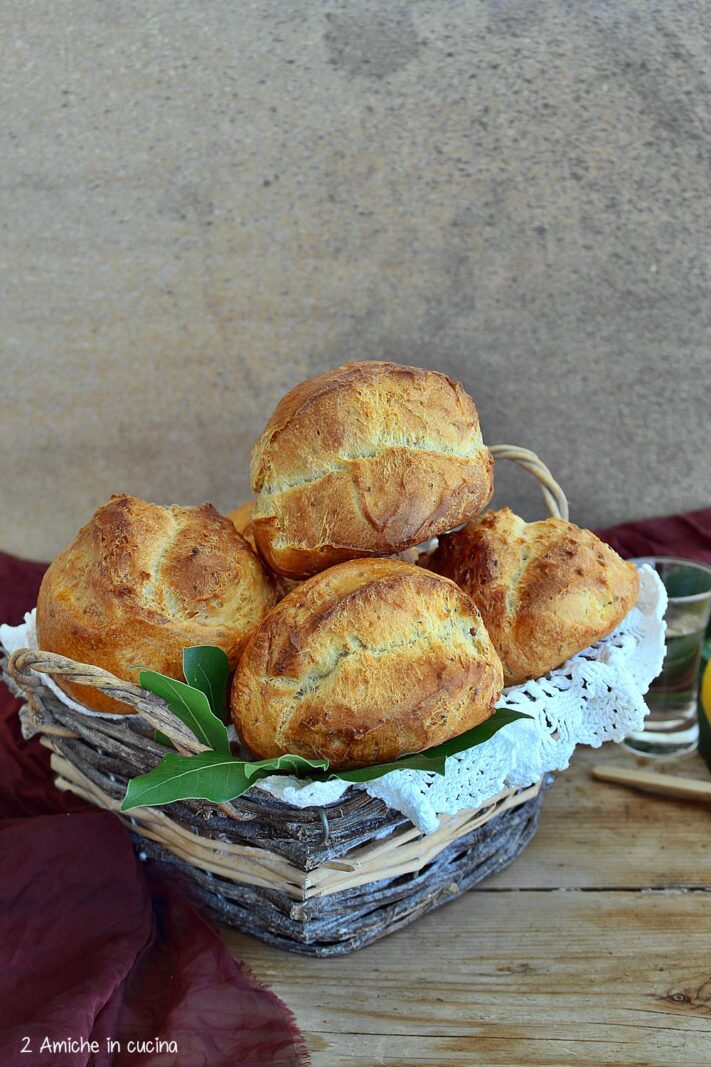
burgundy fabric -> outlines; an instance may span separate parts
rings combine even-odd
[[[625,559],[649,555],[663,555],[676,556],[711,564],[711,507],[684,514],[625,523],[606,530],[596,531],[602,539],[606,541]]]
[[[0,684],[0,1064],[4,1067],[29,1067],[37,1062],[52,1067],[291,1067],[307,1067],[308,1055],[290,1012],[275,995],[255,985],[232,958],[217,930],[185,899],[135,858],[129,837],[115,815],[98,811],[52,784],[48,754],[36,738],[24,743],[19,730],[18,701]],[[18,623],[35,602],[44,566],[0,554],[0,622]],[[98,1041],[100,1052],[53,1053],[40,1051],[45,1041],[74,1040]],[[128,1050],[129,1041],[176,1041],[178,1052],[136,1052]],[[122,1051],[107,1050],[107,1039],[117,1042]],[[22,1054],[29,1037],[31,1052]]]

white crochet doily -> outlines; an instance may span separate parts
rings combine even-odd
[[[546,772],[566,769],[577,743],[598,747],[606,741],[621,741],[627,734],[640,730],[647,711],[643,696],[661,668],[664,656],[666,592],[656,572],[647,564],[640,568],[640,594],[636,605],[614,632],[546,676],[506,689],[497,706],[520,711],[531,717],[510,723],[482,745],[447,758],[445,776],[419,771],[405,770],[393,772],[371,783],[355,785],[337,781],[317,782],[280,775],[262,779],[256,786],[294,807],[327,806],[339,800],[348,789],[363,789],[408,817],[422,832],[431,833],[439,827],[438,815],[477,808],[506,788],[530,786]],[[18,627],[0,626],[0,640],[9,653],[20,647],[36,647],[33,612],[27,615],[25,624]],[[52,689],[70,706],[79,708],[52,683]]]

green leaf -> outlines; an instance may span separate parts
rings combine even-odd
[[[136,807],[158,805],[186,799],[202,799],[218,803],[234,799],[246,791],[259,779],[278,771],[301,771],[325,769],[328,765],[326,760],[311,760],[290,754],[252,763],[214,752],[205,752],[195,755],[185,756],[174,753],[167,754],[158,766],[146,774],[130,780],[121,810],[126,811]]]
[[[279,756],[259,761],[245,763],[245,772],[250,779],[257,780],[270,774],[282,771],[288,773],[308,776],[310,771],[327,769],[329,765],[327,759],[310,759],[294,754],[284,754]]]
[[[187,647],[183,651],[183,673],[188,684],[204,693],[214,714],[220,718],[224,718],[226,711],[226,689],[229,670],[228,656],[223,649],[216,646],[203,645]]]
[[[184,799],[204,799],[219,803],[233,799],[248,789],[252,783],[244,770],[244,762],[215,752],[204,752],[196,755],[186,756],[171,752],[151,771],[129,781],[126,795],[121,806],[122,812],[136,807],[165,804]]]
[[[199,741],[215,751],[229,755],[230,750],[226,727],[222,721],[213,714],[207,697],[204,692],[177,680],[150,670],[142,669],[139,674],[139,685],[165,700],[171,709],[192,732]]]
[[[403,757],[388,763],[348,771],[334,772],[328,777],[356,783],[372,781],[396,770],[422,770],[444,775],[447,757],[481,744],[490,738],[503,727],[518,719],[531,718],[523,713],[507,709],[496,709],[491,717],[472,729],[421,753]]]

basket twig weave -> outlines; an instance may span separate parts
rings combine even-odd
[[[297,809],[282,803],[256,788],[224,806],[194,799],[120,814],[119,809],[129,779],[155,765],[166,751],[151,737],[158,718],[151,706],[150,715],[91,716],[67,707],[40,679],[20,716],[26,737],[39,732],[49,750],[57,784],[95,805],[118,814],[131,834],[141,856],[159,861],[215,917],[281,948],[316,956],[339,955],[362,947],[453,898],[513,860],[536,830],[542,797],[541,781],[526,789],[504,791],[479,809],[442,817],[440,829],[431,835],[422,834],[403,815],[361,791],[351,790],[328,808]],[[16,680],[24,680],[16,665],[51,668],[52,660],[27,659],[18,651],[9,664]]]

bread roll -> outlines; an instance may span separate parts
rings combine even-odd
[[[254,538],[252,520],[255,501],[251,499],[228,513],[227,517],[232,521],[238,531],[248,542],[255,552],[260,555]],[[279,600],[299,583],[270,571],[274,580]],[[412,547],[403,551],[395,557],[411,563],[423,563],[420,552],[417,547]]]
[[[252,522],[259,551],[275,572],[300,579],[348,558],[392,555],[452,528],[479,513],[493,495],[492,456],[482,442],[476,407],[462,387],[441,373],[380,361],[351,362],[296,386],[279,404],[252,451],[251,474],[256,503]]]
[[[333,768],[351,768],[370,765],[429,748],[472,727],[489,717],[502,688],[502,668],[473,602],[455,584],[411,564],[387,559],[363,559],[340,564],[299,585],[268,614],[247,645],[235,675],[231,696],[232,715],[239,735],[257,757],[266,758],[289,752],[312,758],[327,758]]]
[[[125,495],[114,495],[55,559],[43,578],[36,609],[39,648],[104,668],[125,680],[138,681],[137,667],[147,667],[182,680],[182,648],[202,644],[213,644],[225,649],[233,669],[247,637],[276,600],[273,584],[253,552],[228,519],[223,517],[208,503],[200,507],[162,507]],[[57,679],[69,696],[97,711],[130,712],[130,707],[91,688]]]
[[[252,498],[229,513],[227,517],[231,520],[237,530],[240,534],[249,544],[256,553],[257,549],[253,530],[252,519],[255,502]]]
[[[503,664],[506,686],[541,676],[562,664],[565,660],[611,632],[635,604],[639,590],[639,579],[634,565],[625,562],[591,532],[556,517],[529,524],[506,508],[486,513],[457,532],[441,538],[439,547],[426,565],[455,581],[475,600]]]
[[[232,521],[238,531],[248,542],[257,555],[260,556],[254,537],[252,519],[255,501],[251,499],[228,514],[228,518]],[[274,572],[264,563],[264,565],[271,577],[274,585],[277,600],[281,599],[298,583]]]

